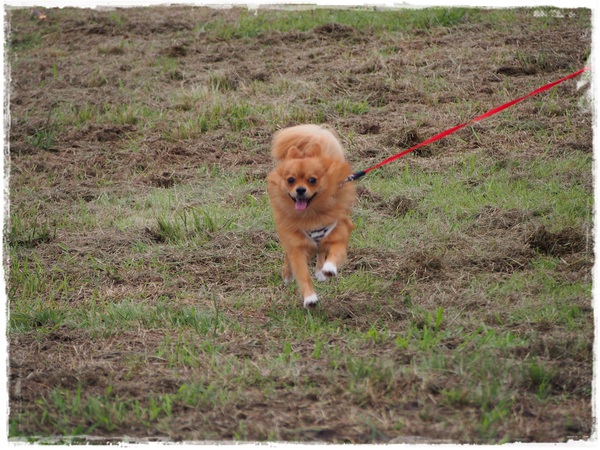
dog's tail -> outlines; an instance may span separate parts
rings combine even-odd
[[[309,124],[285,128],[275,133],[273,140],[271,151],[273,158],[278,161],[284,160],[289,157],[300,158],[321,155],[331,157],[339,160],[346,161],[345,153],[334,130],[315,125]]]

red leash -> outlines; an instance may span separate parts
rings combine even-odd
[[[576,77],[591,68],[585,67],[578,71],[556,81],[545,85],[523,96],[502,105],[494,108],[483,114],[469,121],[446,130],[418,144],[395,155],[391,156],[377,164],[365,170],[357,172],[349,176],[344,182],[357,180],[368,173],[398,159],[419,148],[441,139],[469,125],[482,120],[498,113],[528,98],[548,90],[563,82]]]

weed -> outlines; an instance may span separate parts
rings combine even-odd
[[[527,369],[527,375],[530,381],[532,390],[533,390],[538,398],[543,399],[547,398],[549,396],[551,388],[551,384],[555,376],[554,372],[539,364],[535,361],[532,361]]]

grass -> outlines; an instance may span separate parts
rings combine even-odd
[[[512,19],[511,15],[499,10],[485,11],[472,8],[428,8],[420,10],[402,10],[388,11],[386,15],[366,7],[351,9],[322,9],[300,10],[293,13],[277,11],[243,12],[235,22],[231,22],[225,19],[218,19],[211,23],[201,25],[198,30],[216,36],[221,39],[242,38],[251,38],[261,34],[276,31],[282,32],[297,31],[303,32],[311,30],[315,27],[333,22],[353,27],[362,32],[394,33],[417,30],[430,30],[440,27],[452,27],[467,22],[476,23],[481,22],[488,23],[500,28]],[[537,26],[544,27],[552,20],[550,16],[542,20],[539,20]]]
[[[92,283],[97,271],[115,279],[148,266],[149,260],[166,285],[176,274],[160,255],[178,252],[209,252],[221,236],[239,237],[253,229],[273,229],[265,197],[251,202],[242,192],[258,188],[260,182],[245,183],[243,174],[233,179],[226,173],[211,174],[207,167],[205,183],[168,190],[156,190],[136,199],[137,207],[118,217],[120,230],[127,232],[147,222],[163,245],[134,244],[145,259],[112,263],[105,258],[76,258],[80,275],[71,276],[57,267],[48,269],[38,260],[19,257],[21,243],[50,239],[59,231],[24,227],[22,221],[13,219],[14,246],[9,284],[13,289],[12,298],[20,298],[11,310],[10,333],[34,332],[40,336],[64,327],[70,330],[84,330],[91,336],[117,336],[125,330],[165,329],[165,340],[152,352],[174,370],[204,367],[202,348],[190,342],[189,333],[202,339],[203,347],[214,347],[213,354],[223,353],[222,335],[232,333],[240,338],[264,331],[239,321],[222,316],[209,298],[198,306],[178,307],[179,299],[198,296],[184,287],[175,298],[147,305],[147,286],[136,296],[127,295],[122,301],[106,303],[100,291],[75,309],[67,306],[78,285]],[[397,351],[421,355],[413,359],[414,369],[427,380],[439,371],[455,373],[473,383],[469,388],[447,388],[442,395],[448,405],[476,405],[483,410],[477,434],[483,439],[497,439],[497,428],[514,403],[517,393],[510,380],[523,363],[507,360],[498,368],[498,352],[505,353],[516,346],[530,346],[530,339],[517,338],[511,332],[484,328],[468,331],[471,321],[463,319],[447,327],[448,314],[457,315],[456,305],[447,311],[441,306],[429,310],[412,304],[405,313],[412,317],[405,330],[392,330],[386,320],[379,320],[377,326],[357,334],[339,319],[330,323],[317,311],[316,316],[293,306],[268,327],[284,342],[276,359],[265,362],[268,374],[254,375],[258,385],[275,383],[269,379],[276,376],[302,384],[302,375],[289,369],[302,358],[327,362],[332,378],[344,377],[342,388],[360,405],[369,401],[369,391],[375,389],[385,397],[405,368],[388,364],[376,358],[353,356],[353,350],[368,345],[390,345]],[[558,227],[589,222],[589,198],[575,187],[558,196],[560,190],[542,183],[527,190],[519,183],[508,183],[509,172],[502,170],[497,179],[490,176],[484,190],[465,187],[460,180],[474,175],[458,168],[447,183],[448,175],[401,170],[396,178],[374,176],[364,182],[368,189],[383,196],[421,185],[427,191],[413,193],[423,199],[417,212],[400,218],[375,217],[367,210],[352,241],[351,248],[376,249],[390,242],[420,242],[428,237],[440,243],[467,228],[483,203],[505,208],[548,209],[544,222]],[[531,291],[532,298],[512,311],[502,322],[551,323],[575,332],[586,326],[586,315],[578,307],[569,305],[570,299],[590,296],[590,282],[563,282],[546,273],[558,260],[545,257],[537,264],[538,270],[516,273],[502,280],[473,279],[467,291],[484,294],[492,301]],[[172,416],[154,402],[187,403],[177,395],[154,399],[142,406],[135,401],[90,397],[82,401],[80,390],[74,399],[61,389],[40,400],[41,426],[49,425],[66,435],[90,434],[95,429],[73,423],[73,417],[109,432],[126,416],[148,426],[160,419],[167,421]],[[367,271],[350,272],[333,285],[320,288],[327,299],[343,295],[383,299],[389,296],[389,281]],[[109,227],[119,209],[109,204],[97,209],[90,219],[84,209],[78,213],[80,227]],[[267,292],[259,297],[268,302],[279,295],[277,268],[264,263],[256,269],[266,270]],[[528,371],[541,402],[548,397],[546,374],[532,362]],[[225,203],[203,198],[203,206],[185,207],[209,187],[214,200],[235,191],[237,197]],[[208,372],[222,377],[244,361],[228,357]],[[240,292],[225,302],[242,311],[257,308],[256,299],[244,299]],[[220,262],[220,271],[236,273],[246,265],[239,255],[231,254],[229,262]],[[448,355],[444,343],[453,339],[461,340],[456,356]],[[280,259],[278,246],[274,243],[264,250],[267,260]],[[555,169],[545,169],[539,161],[528,168],[561,176]],[[296,293],[293,288],[282,296],[293,305]],[[333,339],[345,339],[343,348],[326,344]],[[309,347],[301,354],[293,350],[301,342]],[[372,305],[374,316],[380,316],[382,306]],[[67,257],[56,262],[67,267],[72,264]],[[223,398],[217,397],[211,401],[224,408]],[[541,307],[535,298],[552,300]],[[552,208],[548,208],[546,195],[552,195]],[[203,400],[195,400],[195,408],[202,408]],[[225,376],[224,385],[232,382],[231,376]],[[419,297],[418,288],[411,294]]]
[[[561,440],[591,433],[591,300],[592,155],[584,149],[591,135],[590,116],[577,108],[577,95],[567,88],[551,92],[372,173],[358,182],[359,200],[351,215],[357,227],[351,238],[349,260],[337,280],[316,286],[323,304],[315,310],[303,310],[296,285],[281,283],[282,256],[263,183],[270,168],[269,139],[278,127],[301,122],[327,123],[338,129],[352,164],[358,170],[399,151],[397,132],[424,138],[529,90],[554,69],[550,52],[507,45],[506,30],[572,36],[572,27],[589,28],[584,12],[577,10],[565,26],[550,15],[535,19],[527,10],[443,8],[381,12],[369,9],[286,11],[234,10],[209,16],[207,9],[177,9],[168,17],[149,8],[141,21],[136,13],[52,10],[52,19],[70,33],[74,22],[100,36],[86,71],[72,59],[43,68],[37,61],[47,53],[69,55],[54,23],[47,29],[20,10],[12,11],[9,52],[16,91],[25,99],[10,106],[16,125],[11,135],[10,221],[6,224],[8,325],[12,369],[9,437],[41,440],[53,434],[78,443],[76,436],[167,436],[172,440],[206,440],[377,443],[410,436],[474,443]],[[532,68],[544,73],[491,82],[486,60]],[[471,28],[483,29],[504,46],[483,49]],[[531,242],[542,229],[557,241],[555,253]],[[473,41],[467,46],[445,39],[450,31]],[[470,76],[480,79],[489,92],[474,90]],[[312,39],[308,49],[299,50],[294,39]],[[243,64],[225,65],[234,51]],[[31,89],[19,76],[31,73]],[[354,29],[330,28],[331,22]]]
[[[52,391],[48,398],[40,399],[37,403],[38,407],[43,411],[40,420],[42,425],[48,424],[57,430],[58,434],[68,436],[77,436],[92,435],[98,427],[108,430],[116,430],[122,424],[134,417],[146,426],[154,426],[161,428],[161,421],[172,416],[174,396],[166,395],[150,398],[146,407],[138,402],[120,398],[112,393],[112,387],[108,386],[104,395],[100,396],[84,398],[80,387],[73,393],[67,390],[59,389]],[[78,417],[78,424],[72,425],[72,416]],[[52,411],[51,415],[46,411]]]

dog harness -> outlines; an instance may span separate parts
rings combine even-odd
[[[312,240],[315,245],[318,245],[321,240],[330,234],[337,225],[337,221],[332,224],[318,229],[312,230],[304,230],[305,235],[311,240]]]

